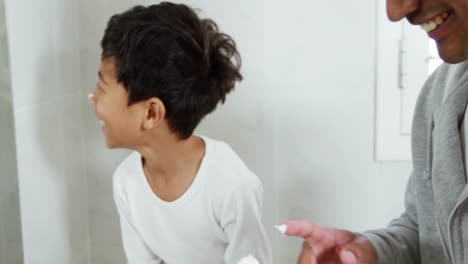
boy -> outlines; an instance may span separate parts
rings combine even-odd
[[[206,137],[193,135],[194,130],[204,116],[214,110],[219,102],[224,102],[226,94],[233,90],[235,82],[242,79],[240,72],[240,57],[233,40],[227,35],[218,31],[217,25],[211,19],[200,19],[192,9],[184,5],[166,2],[146,7],[138,6],[110,18],[101,43],[102,53],[98,86],[90,98],[94,106],[109,148],[121,147],[136,150],[118,166],[114,174],[114,198],[120,217],[124,248],[129,264],[161,263],[178,264],[237,263],[250,254],[262,264],[271,264],[270,247],[261,221],[262,199],[262,187],[259,181],[227,144]]]

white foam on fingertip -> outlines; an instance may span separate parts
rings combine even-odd
[[[248,255],[250,256],[245,257],[240,260],[238,264],[259,264],[258,260],[254,257],[252,255]]]
[[[273,226],[283,235],[285,235],[285,234],[287,230],[287,226],[284,224],[282,225]]]

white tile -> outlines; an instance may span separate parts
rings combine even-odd
[[[8,37],[10,54],[12,81],[14,95],[15,109],[21,109],[28,106],[39,103],[56,95],[56,67],[52,40],[54,36],[51,30],[52,23],[50,6],[46,5],[39,1],[32,2],[22,1],[8,1],[7,12]]]
[[[25,260],[29,263],[83,263],[88,257],[89,243],[87,218],[86,177],[84,167],[81,125],[80,97],[71,95],[63,98],[59,101],[34,107],[29,110],[18,112],[16,116],[21,207]],[[49,254],[52,250],[57,253]]]
[[[98,45],[98,41],[95,42],[97,43],[93,43],[94,48],[86,49],[82,48],[80,54],[80,79],[81,77],[80,83],[82,92],[86,95],[92,92],[96,87],[98,80],[98,73],[100,62],[101,53],[100,48]],[[85,111],[91,113],[92,107],[87,101],[83,107]]]
[[[7,195],[2,202],[2,206],[4,210],[0,216],[2,220],[1,224],[3,224],[4,230],[4,234],[0,239],[8,243],[17,243],[21,244],[22,240],[21,235],[21,228],[20,207],[18,189],[17,183],[6,186],[10,189],[6,191]],[[12,176],[16,177],[16,174]]]
[[[90,232],[92,240],[91,243],[93,249],[101,245],[103,245],[122,246],[121,230],[120,232],[119,218],[116,212],[110,210],[106,211],[100,210],[102,211],[90,213]]]
[[[67,214],[70,225],[70,232],[73,263],[85,263],[90,255],[89,246],[90,241],[89,230],[89,222],[87,178],[85,162],[83,120],[81,108],[83,97],[81,93],[74,94],[76,95],[64,97],[64,102],[62,103],[61,120],[60,122],[63,135],[64,171],[68,178],[68,185],[71,186],[69,195],[70,199],[71,210]]]
[[[7,243],[5,249],[5,255],[3,255],[4,262],[1,263],[10,264],[23,264],[24,262],[23,260],[22,247],[21,243],[16,243],[10,242],[12,243]]]
[[[90,264],[123,264],[127,263],[122,247],[116,246],[102,245],[98,245],[94,247],[93,248],[93,252]]]
[[[7,37],[4,2],[0,2],[0,125],[0,148],[2,151],[0,153],[0,252],[0,263],[20,263],[22,254],[21,241],[21,227],[19,205],[19,196],[15,145],[12,97],[10,81],[10,69],[8,52]]]
[[[69,190],[63,170],[63,155],[62,146],[63,140],[60,130],[59,120],[60,113],[57,105],[47,105],[42,107],[34,108],[30,110],[17,113],[16,118],[16,126],[19,175],[23,233],[25,257],[25,261],[29,263],[65,263],[70,260],[67,256],[69,252],[67,215],[69,206],[67,204]],[[57,253],[50,257],[48,253],[52,247],[57,249]]]
[[[79,31],[77,5],[77,1],[72,1],[54,0],[54,3],[51,8],[52,10],[52,20],[53,44],[57,67],[57,87],[59,95],[65,95],[75,91],[81,90],[80,83],[80,52]]]
[[[98,244],[121,245],[121,241],[119,219],[113,198],[112,187],[112,174],[118,163],[122,160],[120,157],[115,158],[115,162],[108,162],[113,160],[112,155],[113,151],[105,150],[104,154],[105,156],[96,157],[88,159],[88,179],[89,201],[89,214],[91,240],[94,248]],[[89,151],[95,154],[100,153],[91,149]],[[101,161],[107,157],[107,162]]]

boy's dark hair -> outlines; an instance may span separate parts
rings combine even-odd
[[[102,59],[112,59],[116,70],[117,80],[123,84],[128,93],[129,99],[128,105],[154,97],[158,97],[164,104],[166,108],[166,118],[171,129],[183,139],[188,138],[205,115],[213,111],[220,101],[224,103],[226,94],[233,90],[236,81],[242,80],[240,69],[241,60],[234,41],[231,37],[226,34],[219,32],[216,23],[209,19],[200,19],[194,11],[186,5],[164,2],[159,4],[146,7],[136,6],[123,13],[112,16],[109,21],[101,42],[102,52]]]

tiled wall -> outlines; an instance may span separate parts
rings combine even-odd
[[[82,115],[82,104],[86,99],[81,90],[77,0],[45,0],[39,1],[17,0],[7,0],[6,4],[9,38],[16,133],[18,169],[20,193],[24,256],[26,264],[74,264],[89,263],[88,195],[86,185],[86,178],[84,143],[84,131]]]
[[[7,36],[4,4],[3,0],[0,0],[0,263],[11,264],[22,264],[23,262],[20,216],[19,193],[16,158],[14,120],[10,80],[10,71],[8,53]]]

